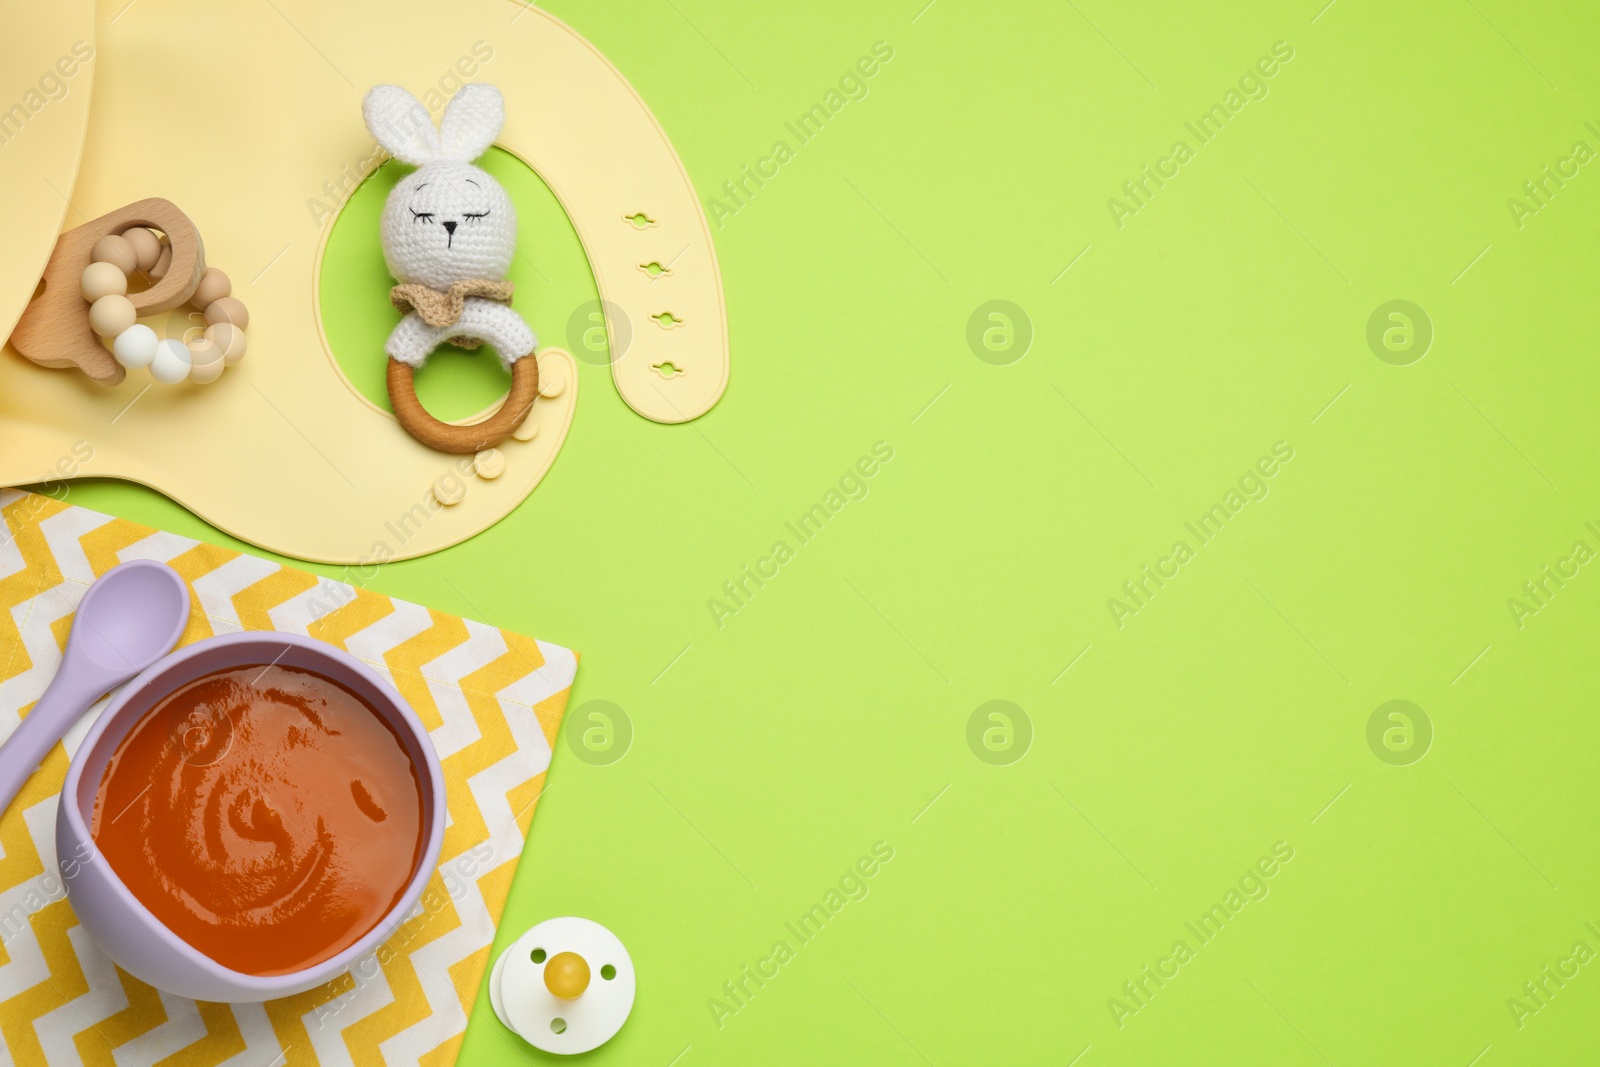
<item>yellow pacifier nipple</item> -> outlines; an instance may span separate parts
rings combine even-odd
[[[545,967],[543,976],[546,987],[556,997],[568,1000],[578,998],[588,987],[591,976],[589,966],[583,957],[573,952],[563,951],[551,957]]]

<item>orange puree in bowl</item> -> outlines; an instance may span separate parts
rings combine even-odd
[[[403,893],[423,849],[422,796],[417,774],[394,729],[356,695],[330,679],[298,668],[258,665],[216,672],[193,681],[156,704],[120,743],[104,774],[93,806],[92,831],[97,848],[130,891],[174,934],[228,969],[259,976],[290,973],[325,961],[360,939],[381,921]]]

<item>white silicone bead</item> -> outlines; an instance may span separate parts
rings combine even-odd
[[[113,356],[119,364],[128,369],[137,369],[148,367],[156,355],[159,344],[159,339],[153,329],[143,324],[135,324],[118,334],[113,343]]]
[[[160,342],[149,369],[153,377],[166,384],[175,384],[187,378],[192,368],[188,349],[182,342],[174,339],[167,339]]]

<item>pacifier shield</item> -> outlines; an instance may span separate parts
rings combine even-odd
[[[540,922],[512,943],[493,964],[489,986],[491,1004],[501,1022],[532,1045],[545,1052],[568,1055],[590,1051],[614,1037],[631,1012],[636,990],[634,964],[619,939],[602,925],[581,917],[561,917]]]

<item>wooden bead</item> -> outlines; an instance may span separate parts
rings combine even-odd
[[[232,296],[225,296],[213,301],[205,308],[204,315],[208,324],[213,325],[226,322],[241,329],[247,327],[249,319],[248,311],[243,302]]]
[[[227,275],[218,268],[208,267],[203,274],[190,302],[197,309],[203,311],[213,302],[231,294],[231,283]]]
[[[107,295],[125,295],[127,291],[127,278],[125,273],[114,264],[103,262],[95,262],[85,268],[80,278],[80,290],[84,298],[91,303]]]
[[[101,337],[114,338],[137,322],[137,309],[125,295],[111,294],[99,298],[90,306],[89,319],[91,329]]]
[[[204,332],[204,336],[217,344],[222,351],[225,365],[230,366],[239,361],[246,353],[246,336],[244,330],[225,322],[208,326]]]
[[[190,380],[198,384],[209,384],[221,376],[225,365],[222,347],[209,337],[202,336],[187,343],[192,368],[189,376]]]
[[[137,269],[137,255],[130,241],[119,235],[107,235],[100,238],[92,247],[91,258],[93,262],[114,264],[126,275]]]
[[[135,227],[123,232],[122,237],[127,240],[134,251],[136,259],[135,269],[147,273],[155,264],[159,257],[162,246],[158,237],[146,227]]]
[[[170,266],[172,250],[170,245],[162,244],[157,260],[153,266],[146,272],[151,281],[159,281],[166,273]]]

